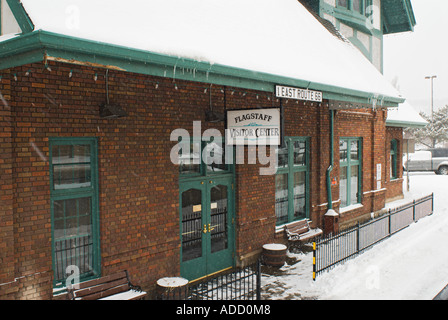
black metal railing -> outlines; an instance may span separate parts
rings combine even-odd
[[[322,236],[320,239],[313,243],[313,280],[318,274],[359,254],[377,243],[407,227],[414,222],[433,213],[434,201],[434,196],[432,194],[423,198],[415,200],[411,203],[390,210],[387,214],[376,219],[363,224],[358,224],[355,226],[342,231],[335,235]]]
[[[54,266],[54,277],[56,283],[61,283],[69,276],[70,272],[67,272],[67,267],[72,266],[79,268],[79,274],[81,278],[86,277],[91,275],[93,271],[93,241],[92,236],[88,235],[75,237],[55,241],[54,246],[54,253],[55,257]]]
[[[260,300],[261,294],[261,272],[260,261],[244,268],[236,268],[220,274],[216,276],[192,283],[184,287],[166,291],[158,295],[157,299],[164,300]]]

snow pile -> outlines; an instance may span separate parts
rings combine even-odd
[[[351,89],[390,97],[399,98],[400,94],[366,58],[352,45],[339,40],[330,33],[296,0],[131,0],[127,1],[109,0],[20,0],[37,30],[43,30],[69,36],[186,58],[302,80],[310,82]]]
[[[422,219],[416,223],[378,244],[357,257],[347,262],[317,276],[316,281],[312,281],[312,253],[292,255],[301,261],[295,265],[283,267],[284,275],[280,276],[273,276],[263,275],[262,282],[265,291],[262,296],[266,299],[324,299],[373,300],[377,299],[388,300],[431,300],[448,284],[448,253],[446,245],[448,241],[448,187],[448,176],[439,176],[432,173],[413,173],[410,178],[411,192],[405,194],[405,199],[389,204],[388,207],[395,207],[434,192],[435,202],[433,215]]]

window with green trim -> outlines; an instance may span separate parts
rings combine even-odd
[[[367,9],[370,4],[371,6],[371,0],[338,0],[337,4],[337,8],[339,8],[346,9],[354,13],[360,14],[362,15],[366,15],[368,14],[366,9]]]
[[[361,203],[361,192],[362,156],[362,138],[341,138],[339,143],[340,161],[340,181],[339,186],[340,190],[341,208],[349,206],[354,204]]]
[[[397,179],[398,177],[398,166],[397,162],[398,148],[398,142],[396,139],[392,139],[394,140],[391,140],[390,149],[390,179]]]
[[[50,138],[50,171],[52,230],[52,245],[54,280],[55,287],[65,286],[65,280],[75,270],[81,281],[90,279],[100,276],[99,231],[98,192],[97,149],[97,138]]]
[[[200,176],[206,176],[211,175],[232,173],[233,167],[233,153],[227,154],[228,149],[227,148],[223,138],[213,137],[203,139],[199,138],[188,139],[188,141],[182,141],[182,137],[179,137],[178,149],[178,161],[180,177],[185,178]]]
[[[276,224],[281,225],[290,222],[305,219],[309,217],[309,138],[297,137],[285,137],[285,147],[277,149],[278,162],[277,163],[277,172],[275,178],[275,202]]]

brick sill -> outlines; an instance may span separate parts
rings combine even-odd
[[[352,205],[345,207],[339,209],[339,213],[341,214],[344,213],[361,208],[363,208],[363,204],[356,204]]]

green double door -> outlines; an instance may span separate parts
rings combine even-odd
[[[233,266],[234,262],[233,254],[234,250],[234,201],[232,179],[227,177],[214,178],[210,177],[180,182],[180,208],[181,260],[181,276],[190,280],[196,279]]]

